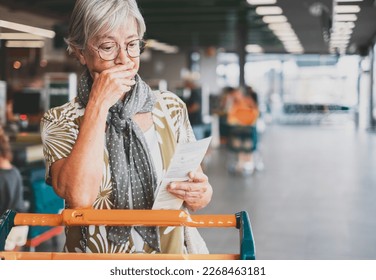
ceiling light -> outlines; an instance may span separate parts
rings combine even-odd
[[[284,44],[285,49],[290,50],[303,50],[302,46],[298,45],[292,45]]]
[[[45,39],[41,36],[34,35],[29,33],[0,33],[0,39],[5,40],[42,40]]]
[[[55,32],[50,30],[39,28],[27,25],[11,22],[3,20],[0,20],[0,27],[2,27],[6,28],[23,32],[29,33],[40,36],[50,38],[54,38],[55,36]]]
[[[357,20],[357,16],[354,14],[338,14],[334,15],[334,20],[337,21],[345,22],[348,21],[355,21]]]
[[[345,41],[336,41],[330,42],[330,46],[347,46],[349,44],[349,40]]]
[[[333,24],[333,28],[338,29],[336,28],[341,29],[353,29],[355,27],[355,23],[353,22],[334,22]]]
[[[266,23],[278,23],[287,22],[287,18],[286,17],[282,15],[277,15],[279,16],[265,16],[261,19]]]
[[[346,45],[348,44],[350,40],[334,40],[330,42],[330,45]]]
[[[149,39],[148,41],[147,39],[147,47],[148,47],[155,50],[159,51],[163,51],[163,52],[171,54],[172,53],[176,53],[179,51],[178,47],[170,45],[167,44],[162,42],[158,42],[158,41],[153,39]]]
[[[179,51],[178,47],[174,46],[170,46],[164,50],[165,53],[170,54],[175,54],[179,52]]]
[[[353,30],[351,29],[333,29],[332,34],[333,36],[333,34],[344,35],[348,35],[352,34]]]
[[[344,38],[346,37],[342,38],[333,38],[335,37],[331,38],[331,42],[343,42],[351,40],[350,39],[350,37]]]
[[[360,12],[360,7],[357,5],[335,5],[334,8],[335,13],[339,14],[348,13],[356,13]]]
[[[42,41],[7,41],[5,45],[6,47],[11,48],[40,48],[44,47],[44,42]]]
[[[351,36],[349,35],[344,35],[344,36],[336,34],[332,34],[330,38],[332,40],[347,40],[351,38]]]
[[[289,52],[303,52],[304,49],[300,46],[284,46],[285,49]]]
[[[283,13],[282,9],[280,7],[276,6],[260,6],[256,8],[255,12],[259,15],[279,15]]]
[[[281,36],[277,36],[280,41],[299,41],[299,40],[296,36],[292,35],[283,35]]]
[[[245,48],[248,53],[262,53],[264,51],[262,47],[260,45],[254,44],[247,44]]]
[[[302,47],[300,43],[301,42],[295,41],[282,41],[282,43],[285,47],[294,48],[300,48]]]
[[[343,54],[345,52],[348,46],[348,44],[335,44],[331,45],[328,47],[333,48],[337,50],[342,50]]]
[[[332,32],[340,32],[338,33],[344,32],[348,32],[352,33],[353,31],[353,27],[349,27],[345,25],[341,26],[342,25],[335,25],[334,27],[333,25]]]
[[[269,5],[274,4],[278,1],[274,0],[247,0],[248,4],[253,5]]]
[[[304,53],[304,49],[302,48],[286,48],[286,50],[290,53],[295,53],[299,54]]]
[[[18,61],[14,61],[13,64],[13,68],[17,70],[21,68],[22,64],[21,62],[17,60]]]
[[[273,33],[278,36],[296,36],[295,32],[291,29],[287,30],[274,30]]]
[[[289,36],[283,35],[285,36],[278,36],[279,39],[283,42],[299,42],[298,38],[295,36]]]
[[[338,3],[343,2],[361,2],[364,0],[336,0],[334,1]]]
[[[297,47],[301,48],[302,46],[299,41],[283,41],[282,43],[285,47],[289,47],[294,48],[292,47]]]
[[[269,29],[274,30],[274,31],[277,30],[292,30],[290,23],[286,22],[281,22],[283,23],[274,23],[268,24]]]

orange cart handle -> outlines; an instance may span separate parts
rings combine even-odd
[[[190,215],[186,212],[181,210],[121,210],[115,209],[107,210],[85,209],[64,209],[61,214],[46,214],[24,213],[16,213],[14,220],[14,225],[47,226],[53,226],[66,225],[70,226],[87,225],[100,225],[117,226],[121,225],[128,226],[136,226],[140,225],[149,226],[180,226],[203,227],[237,227],[236,215]]]
[[[189,215],[187,212],[179,210],[105,210],[83,209],[66,209],[60,214],[49,214],[17,213],[12,210],[7,210],[4,214],[0,216],[0,254],[4,249],[6,239],[12,227],[19,225],[42,226],[59,226],[68,225],[72,226],[87,225],[94,225],[133,226],[137,225],[156,226],[180,226],[203,227],[235,227],[239,229],[240,237],[240,255],[226,256],[225,257],[253,260],[255,259],[255,247],[251,225],[247,212],[242,211],[233,215]],[[57,255],[45,256],[42,257],[51,258],[59,257]],[[199,260],[202,256],[196,255]],[[219,255],[218,258],[222,258],[225,256]],[[3,254],[0,258],[6,258]],[[30,256],[19,256],[27,258]]]

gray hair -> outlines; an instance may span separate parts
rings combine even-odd
[[[146,28],[144,20],[137,5],[136,0],[77,0],[73,11],[71,17],[68,37],[64,39],[68,46],[67,49],[69,53],[74,52],[74,49],[84,49],[88,41],[96,36],[101,32],[105,33],[122,25],[129,18],[134,18],[136,21],[139,37],[142,38],[145,32]]]

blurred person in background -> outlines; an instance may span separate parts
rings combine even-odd
[[[11,162],[13,157],[10,144],[9,139],[2,127],[0,127],[0,214],[2,214],[8,209],[14,210],[20,212],[25,211],[23,195],[23,185],[22,178],[19,171]]]
[[[13,210],[17,212],[25,212],[26,209],[23,195],[24,189],[21,175],[18,169],[12,165],[12,152],[8,137],[2,127],[0,125],[0,216],[7,210]],[[17,227],[13,227],[7,238],[5,245],[5,250],[17,250],[18,247],[22,246],[26,243],[28,230],[28,226],[19,226]]]
[[[228,139],[227,139],[229,135],[229,131],[230,129],[227,120],[228,113],[233,103],[233,99],[232,92],[236,89],[233,87],[224,87],[220,95],[219,106],[219,110],[215,113],[217,113],[219,117],[219,121],[220,139],[221,144],[226,144]]]
[[[252,157],[252,153],[255,151],[257,143],[257,133],[256,124],[259,114],[257,100],[252,92],[248,91],[246,95],[241,88],[233,88],[229,95],[230,95],[232,103],[228,110],[227,117],[227,123],[229,126],[229,137],[227,145],[231,151],[235,152],[237,156],[235,163],[229,166],[231,172],[233,171],[245,174],[251,174],[254,170],[254,163]]]
[[[188,99],[186,100],[186,104],[188,112],[189,119],[192,126],[199,125],[203,123],[202,119],[202,115],[201,88],[197,86],[195,82],[192,80],[186,80],[185,83],[185,88],[186,88],[190,91],[190,95]]]

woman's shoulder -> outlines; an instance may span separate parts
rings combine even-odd
[[[176,107],[176,106],[180,107],[184,107],[185,105],[184,101],[177,95],[174,93],[170,91],[162,91],[158,90],[154,92],[156,93],[155,94],[160,97],[159,98],[163,99],[163,100],[168,107],[172,107],[170,106]]]
[[[52,121],[73,122],[77,119],[83,116],[85,110],[80,104],[78,101],[77,97],[70,101],[60,106],[54,107],[45,112],[43,116],[42,121]]]

